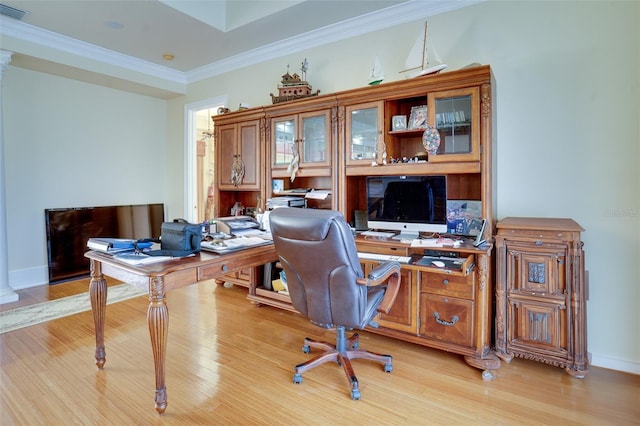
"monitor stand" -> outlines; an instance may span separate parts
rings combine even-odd
[[[392,239],[397,240],[411,240],[418,239],[419,237],[419,232],[401,232],[401,233],[392,237]]]

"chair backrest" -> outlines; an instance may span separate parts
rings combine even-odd
[[[374,289],[356,283],[356,279],[364,277],[358,258],[355,241],[350,228],[340,212],[328,210],[292,208],[277,208],[270,213],[270,223],[275,247],[284,270],[289,291],[293,306],[317,325],[328,327],[339,325],[351,328],[364,328],[376,314],[376,309],[384,295],[385,287]]]

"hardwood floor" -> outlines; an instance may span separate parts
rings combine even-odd
[[[158,416],[153,405],[154,385],[153,362],[146,319],[147,300],[145,296],[107,306],[106,339],[107,362],[103,371],[96,368],[93,356],[95,342],[91,312],[87,312],[0,335],[0,424],[5,425],[77,424],[169,424],[324,425],[521,424],[527,425],[552,424],[623,425],[640,424],[640,376],[592,367],[586,379],[574,379],[558,368],[517,358],[497,371],[496,381],[482,382],[480,371],[466,365],[460,356],[361,331],[361,348],[394,355],[394,372],[384,373],[381,366],[361,359],[353,363],[363,393],[361,401],[351,401],[343,369],[331,363],[305,373],[302,384],[292,384],[293,366],[313,356],[300,352],[304,336],[333,341],[333,332],[317,328],[298,315],[267,307],[257,307],[246,300],[246,289],[218,287],[211,281],[169,292],[167,299],[170,320],[166,368],[168,403],[166,414]],[[58,290],[86,291],[86,282],[57,285],[47,290],[48,297],[55,297]]]

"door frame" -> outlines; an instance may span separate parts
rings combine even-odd
[[[185,129],[184,144],[185,150],[184,155],[185,161],[184,168],[185,172],[184,179],[185,183],[184,198],[184,213],[183,217],[190,222],[195,223],[197,220],[197,162],[197,143],[198,137],[196,125],[196,112],[206,109],[212,109],[216,111],[220,107],[224,107],[228,100],[228,95],[222,95],[191,103],[185,104]]]

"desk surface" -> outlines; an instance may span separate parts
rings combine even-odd
[[[274,244],[270,244],[237,251],[222,255],[212,253],[202,252],[194,256],[144,265],[136,266],[121,262],[109,255],[94,251],[89,251],[85,255],[91,262],[90,296],[95,327],[96,339],[95,359],[98,367],[102,369],[106,361],[106,353],[104,343],[104,330],[106,309],[107,289],[105,276],[109,276],[149,292],[149,305],[147,316],[154,358],[156,382],[155,401],[156,410],[161,414],[166,410],[167,400],[164,369],[168,329],[168,310],[165,300],[165,292],[202,281],[213,279],[248,268],[262,265],[277,260]]]

